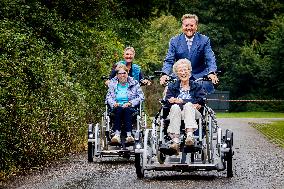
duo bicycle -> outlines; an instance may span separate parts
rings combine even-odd
[[[93,162],[94,158],[113,157],[117,157],[121,156],[128,159],[131,157],[135,158],[135,164],[136,173],[138,178],[144,178],[146,171],[177,171],[181,172],[204,171],[210,171],[214,170],[221,171],[226,171],[228,177],[233,177],[233,132],[230,130],[223,130],[218,124],[215,113],[206,103],[202,108],[201,117],[197,120],[198,128],[194,134],[195,138],[194,145],[189,147],[185,145],[185,136],[184,121],[181,122],[180,137],[180,152],[177,154],[170,149],[171,140],[167,133],[167,129],[169,122],[166,115],[168,111],[165,107],[163,100],[161,100],[161,107],[153,119],[150,127],[147,126],[147,118],[142,103],[132,115],[133,122],[132,133],[134,137],[134,143],[127,143],[122,135],[121,143],[112,143],[111,139],[114,134],[112,130],[113,124],[113,114],[107,104],[101,119],[101,123],[89,124],[88,129],[88,161]],[[202,78],[197,82],[206,82],[207,79]],[[175,81],[171,77],[168,82]]]

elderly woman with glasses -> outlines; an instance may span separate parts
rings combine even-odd
[[[194,145],[194,139],[193,132],[198,128],[196,120],[202,114],[198,111],[203,103],[203,99],[205,96],[205,92],[201,85],[195,82],[190,80],[192,68],[189,59],[180,59],[174,64],[173,68],[173,72],[177,75],[178,79],[175,83],[169,83],[165,99],[167,103],[166,106],[170,107],[170,111],[168,117],[170,121],[167,131],[173,142],[170,147],[177,152],[179,151],[179,138],[180,132],[181,120],[184,120],[186,136],[185,145],[190,146]]]
[[[115,134],[111,140],[111,142],[116,143],[120,143],[121,126],[123,121],[125,126],[125,130],[127,135],[126,142],[134,142],[134,139],[131,134],[132,128],[132,115],[135,110],[144,99],[144,95],[138,81],[128,76],[128,68],[123,64],[118,64],[115,70],[117,75],[110,81],[108,91],[106,97],[106,102],[112,109],[115,115],[114,120],[114,125],[113,129]]]

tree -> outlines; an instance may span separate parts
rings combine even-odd
[[[270,72],[268,73],[270,78],[268,84],[273,91],[274,92],[269,91],[270,95],[274,96],[275,98],[279,98],[284,99],[284,82],[283,78],[284,72],[284,21],[284,14],[277,16],[274,17],[276,18],[271,21],[271,26],[267,28],[266,33],[267,33],[266,38],[266,40],[262,46],[263,48],[264,60],[266,60],[271,66]]]

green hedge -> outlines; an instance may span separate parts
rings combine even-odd
[[[54,13],[42,10],[31,14],[31,18],[37,17],[37,22],[7,19],[0,20],[0,55],[1,69],[0,74],[1,78],[0,83],[0,143],[1,165],[0,174],[1,180],[13,172],[41,165],[70,153],[85,150],[87,123],[99,121],[101,109],[104,102],[105,91],[101,76],[109,72],[110,67],[117,59],[116,53],[122,54],[123,46],[111,30],[99,31],[95,28],[83,23],[63,20]]]

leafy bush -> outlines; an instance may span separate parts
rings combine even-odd
[[[172,16],[162,16],[151,21],[149,28],[144,32],[139,41],[137,51],[137,61],[142,68],[146,75],[152,75],[154,71],[162,70],[163,62],[168,49],[168,45],[170,38],[176,35],[180,32],[180,27],[177,20]],[[160,106],[159,100],[162,98],[162,94],[164,90],[164,87],[160,86],[159,82],[159,78],[156,78],[152,85],[145,87],[145,91],[146,101],[145,106],[146,104],[147,113],[152,116],[159,110]]]
[[[54,13],[46,11],[45,7],[41,7],[38,12],[28,9],[18,10],[28,14],[22,19],[33,18],[28,21],[5,19],[0,20],[0,48],[1,74],[0,115],[1,119],[0,126],[1,180],[8,173],[41,165],[64,156],[69,153],[85,150],[87,123],[99,121],[101,108],[104,101],[105,92],[100,76],[107,74],[113,62],[117,61],[116,53],[122,54],[123,46],[111,30],[100,31],[83,23],[63,20]]]

